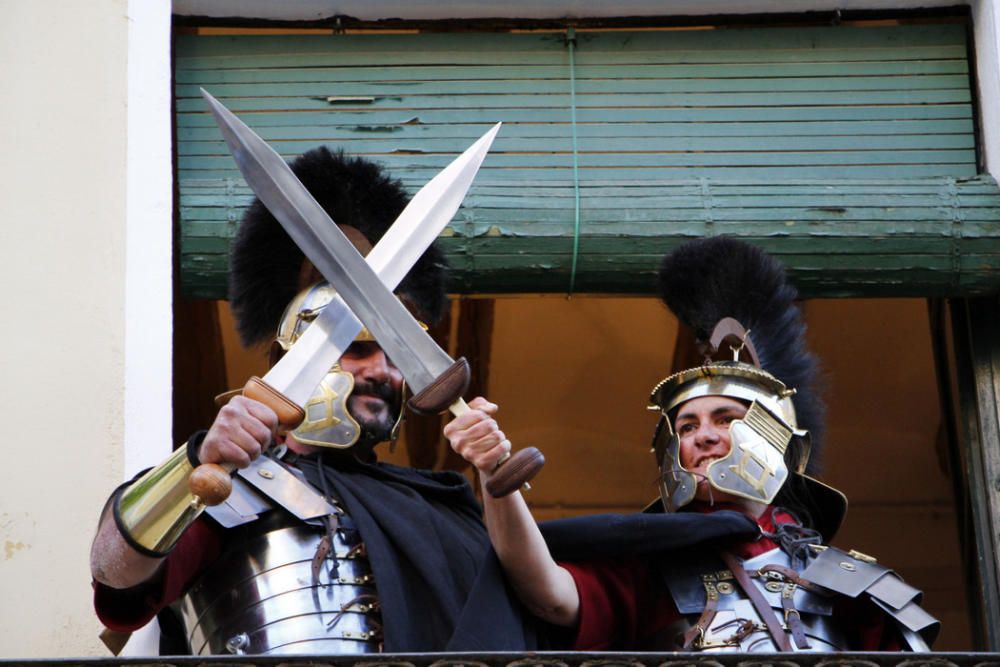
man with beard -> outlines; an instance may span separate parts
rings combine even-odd
[[[208,430],[196,434],[166,462],[118,489],[105,508],[90,555],[97,615],[110,630],[129,633],[158,615],[163,634],[161,654],[330,654],[334,653],[526,650],[534,647],[533,634],[508,590],[481,520],[481,510],[466,479],[458,473],[417,470],[378,462],[375,444],[395,439],[403,407],[403,375],[366,331],[362,331],[306,402],[304,420],[289,433],[277,433],[279,416],[265,404],[241,395],[229,400]],[[257,200],[247,210],[232,247],[230,298],[241,337],[247,345],[270,343],[272,364],[289,349],[335,295],[263,205]],[[363,254],[382,236],[408,202],[404,190],[372,163],[317,148],[291,163],[296,175]],[[401,283],[397,295],[425,322],[437,321],[446,307],[444,256],[432,245]],[[194,498],[186,488],[190,471],[201,464],[231,464],[237,468],[230,498],[200,515],[187,509]]]

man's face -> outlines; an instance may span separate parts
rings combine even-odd
[[[347,402],[348,410],[362,428],[363,438],[367,437],[372,444],[388,440],[401,408],[402,374],[391,362],[376,342],[354,342],[340,358],[340,367],[354,376],[355,386]]]
[[[732,502],[740,499],[712,488],[705,474],[710,463],[727,455],[731,448],[729,425],[746,414],[747,408],[741,401],[721,396],[707,396],[690,400],[681,406],[674,421],[674,430],[679,438],[679,457],[682,467],[696,476],[698,482],[695,498],[702,501]]]

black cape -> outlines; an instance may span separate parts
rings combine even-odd
[[[543,535],[554,558],[558,560],[575,561],[631,556],[654,556],[709,544],[720,545],[733,541],[745,541],[760,536],[760,529],[756,522],[740,512],[729,510],[720,510],[712,513],[687,512],[668,513],[601,514],[549,521],[539,524]]]
[[[524,651],[536,648],[534,623],[507,585],[481,519],[481,509],[466,479],[458,473],[423,471],[380,463],[368,464],[344,457],[327,456],[336,460],[335,465],[319,465],[314,457],[300,457],[295,463],[317,489],[325,488],[318,475],[325,474],[328,489],[341,503],[361,533],[376,580],[385,631],[384,648],[386,652],[463,652]]]

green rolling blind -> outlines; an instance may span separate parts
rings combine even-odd
[[[250,197],[197,90],[204,86],[289,159],[321,143],[378,160],[413,192],[497,120],[506,123],[468,198],[442,238],[459,292],[649,292],[657,258],[686,237],[723,233],[743,236],[782,256],[806,295],[968,294],[997,291],[999,189],[990,177],[977,176],[972,102],[964,25],[943,25],[561,33],[473,33],[382,35],[178,37],[176,49],[177,139],[181,226],[181,284],[186,295],[224,297],[228,242]]]

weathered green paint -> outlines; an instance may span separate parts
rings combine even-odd
[[[964,27],[960,25],[577,33],[573,95],[564,33],[194,37],[178,38],[176,76],[182,284],[187,295],[223,297],[228,243],[250,196],[197,92],[204,85],[288,158],[323,143],[380,161],[413,192],[495,121],[506,122],[469,196],[442,238],[459,292],[561,292],[570,285],[575,214],[574,160],[579,164],[580,234],[575,285],[580,292],[649,293],[658,257],[688,237],[729,233],[759,243],[783,259],[806,296],[978,294],[1000,290],[1000,188],[989,178],[977,177],[973,119]]]

